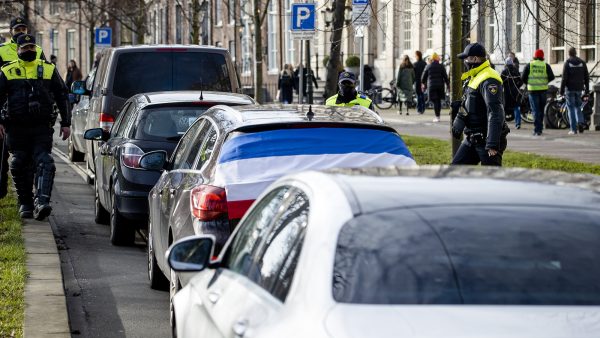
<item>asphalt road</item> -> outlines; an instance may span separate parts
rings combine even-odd
[[[60,254],[72,337],[170,337],[168,292],[151,290],[148,283],[145,242],[139,236],[135,247],[114,247],[109,242],[109,226],[95,224],[93,213],[93,187],[86,184],[81,176],[55,152],[54,156],[57,169],[52,197],[53,213],[50,220],[57,242]],[[55,134],[55,150],[66,152],[66,143]]]

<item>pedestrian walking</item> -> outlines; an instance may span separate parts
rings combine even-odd
[[[331,106],[340,106],[351,107],[356,105],[360,105],[373,110],[372,100],[366,96],[356,91],[356,78],[354,73],[348,72],[341,72],[338,78],[338,93],[330,97],[326,101],[326,105]]]
[[[7,101],[7,117],[0,122],[0,136],[5,136],[8,148],[12,156],[10,168],[17,193],[20,217],[27,218],[45,219],[51,212],[50,199],[55,171],[54,161],[51,155],[53,126],[56,121],[53,108],[55,102],[61,114],[60,133],[63,140],[69,138],[71,118],[68,107],[67,89],[53,64],[37,58],[35,39],[32,35],[24,34],[18,38],[18,58],[0,69],[0,97],[5,97]],[[32,191],[34,180],[29,167],[34,167],[36,171],[35,180],[35,197]]]
[[[543,50],[539,49],[534,52],[534,59],[528,64],[525,67],[522,74],[522,80],[527,86],[530,104],[534,117],[534,136],[541,136],[543,131],[543,121],[544,113],[547,97],[548,83],[554,79],[555,77],[550,66],[544,62],[544,54]]]
[[[289,104],[293,102],[294,89],[298,89],[295,86],[293,68],[290,64],[285,64],[283,70],[280,74],[278,82],[279,97],[278,99],[280,103]]]
[[[460,77],[464,81],[463,100],[459,105],[453,104],[453,110],[461,106],[465,109],[459,110],[453,123],[452,130],[453,137],[460,138],[464,132],[465,137],[452,161],[453,165],[460,164],[475,165],[479,163],[483,165],[501,166],[503,153],[507,146],[506,136],[509,131],[504,116],[502,81],[500,74],[490,67],[490,62],[486,58],[485,48],[479,43],[468,44],[463,53],[456,56],[464,61],[467,71]]]
[[[71,86],[74,81],[79,81],[83,78],[81,70],[79,69],[75,60],[70,60],[68,65],[66,79],[66,85],[69,90],[70,90]]]
[[[507,56],[508,57],[512,59],[513,64],[517,69],[518,71],[519,67],[519,61],[514,52],[509,52]]]
[[[504,102],[504,106],[505,116],[514,115],[515,127],[516,129],[520,129],[521,124],[520,99],[520,88],[523,83],[518,68],[515,66],[512,58],[508,57],[505,61],[505,67],[501,74],[502,84],[503,82]]]
[[[589,92],[589,73],[586,63],[576,55],[576,49],[572,47],[568,50],[569,58],[564,64],[560,89],[560,94],[566,96],[567,107],[568,111],[570,129],[569,134],[572,135],[579,133],[583,133],[587,126],[582,111],[582,93],[587,96]]]
[[[415,73],[415,78],[414,87],[417,98],[417,113],[422,114],[425,112],[425,102],[421,79],[425,68],[427,65],[423,59],[421,51],[416,51],[415,54],[416,62],[413,64]]]
[[[300,67],[303,67],[303,76],[302,91],[304,100],[307,100],[308,96],[307,90],[308,86],[308,81],[312,81],[315,88],[318,88],[318,84],[315,77],[313,72],[312,69],[308,69],[306,68],[301,64],[300,63],[294,72],[295,82],[295,87],[297,92],[299,93],[299,83],[300,71]]]
[[[366,91],[371,89],[373,84],[377,81],[376,77],[375,77],[373,69],[367,64],[365,64],[363,68],[364,75],[364,79],[363,90]]]
[[[402,63],[400,65],[397,75],[396,83],[399,107],[398,108],[398,114],[402,116],[402,105],[404,104],[406,107],[406,115],[409,115],[409,102],[413,99],[414,91],[415,73],[413,65],[409,59],[408,55],[404,55]]]
[[[431,62],[425,69],[421,79],[423,90],[427,90],[428,96],[428,100],[432,102],[433,104],[435,116],[433,120],[434,123],[440,122],[441,100],[445,98],[445,87],[449,87],[449,79],[446,71],[444,67],[440,62],[440,58],[437,53],[433,53],[431,57]]]
[[[20,36],[28,33],[28,23],[24,18],[16,17],[11,20],[10,27],[11,40],[8,42],[0,45],[0,66],[3,66],[13,61],[18,59],[18,48],[17,41]],[[2,142],[0,170],[0,199],[5,197],[8,191],[9,151],[4,138],[0,141]],[[36,46],[36,58],[41,59],[45,59],[45,57],[41,47]],[[6,103],[4,101],[3,111],[7,111]],[[28,168],[28,172],[33,176],[32,170]]]

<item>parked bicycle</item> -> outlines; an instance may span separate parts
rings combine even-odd
[[[567,106],[566,98],[558,94],[556,97],[548,101],[545,107],[545,112],[544,123],[546,128],[557,129],[567,129],[570,125],[569,116]],[[584,118],[585,129],[589,129],[591,118],[593,111],[593,97],[590,95],[582,95],[582,110]]]

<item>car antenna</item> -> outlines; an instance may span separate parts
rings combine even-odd
[[[202,101],[204,100],[203,95],[203,83],[201,79],[200,82],[200,87],[201,87],[200,91],[201,91],[199,100]]]
[[[313,121],[312,120],[315,114],[314,113],[312,110],[312,105],[309,105],[309,109],[306,115],[309,121]]]

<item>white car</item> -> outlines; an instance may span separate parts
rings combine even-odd
[[[600,179],[596,177],[551,174],[541,171],[449,167],[408,169],[392,168],[342,170],[327,173],[307,172],[282,178],[268,188],[247,213],[217,259],[211,260],[214,239],[210,236],[192,236],[176,242],[167,253],[170,266],[177,271],[200,271],[174,298],[176,337],[459,337],[463,338],[500,337],[598,337],[600,333],[600,212],[597,207],[600,196]]]

